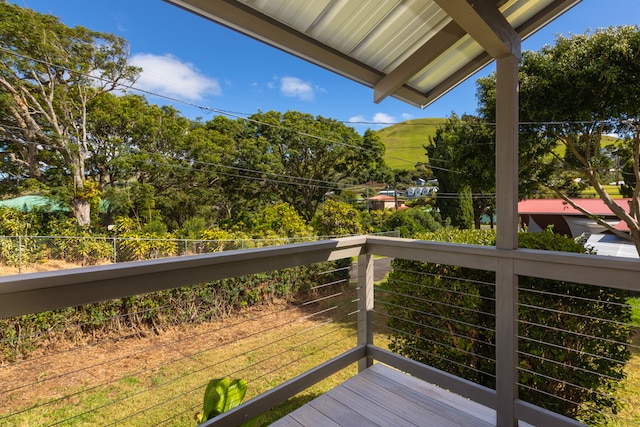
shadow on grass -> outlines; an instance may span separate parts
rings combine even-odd
[[[321,395],[321,393],[311,392],[304,392],[291,398],[267,412],[263,414],[259,417],[258,426],[267,426],[283,417]]]

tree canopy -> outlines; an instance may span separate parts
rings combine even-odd
[[[90,155],[88,124],[88,110],[90,102],[100,95],[113,90],[121,83],[131,83],[136,77],[138,70],[128,64],[128,49],[126,40],[114,35],[92,31],[82,27],[69,28],[54,17],[6,3],[0,3],[0,132],[3,137],[3,145],[7,152],[4,161],[16,178],[32,178],[44,184],[67,203],[80,225],[85,226],[90,224],[90,203],[95,197],[95,186],[87,185],[86,162]]]
[[[524,52],[520,72],[520,117],[523,134],[544,137],[547,156],[541,154],[537,157],[556,170],[566,170],[564,174],[546,175],[543,182],[575,208],[592,217],[614,234],[634,242],[640,254],[640,189],[637,185],[640,147],[640,86],[637,81],[640,74],[640,32],[637,25],[607,28],[568,37],[558,37],[554,45],[547,46],[537,52]],[[632,196],[629,214],[616,204],[606,190],[603,184],[609,181],[612,158],[609,152],[603,149],[603,135],[614,134],[622,138],[622,162],[628,165],[627,171],[633,175],[628,181],[628,194]],[[575,176],[593,187],[598,195],[614,214],[627,224],[631,233],[621,232],[569,200]],[[495,114],[495,75],[478,81],[481,114],[488,121],[493,121]],[[557,144],[563,144],[566,150],[556,150]]]

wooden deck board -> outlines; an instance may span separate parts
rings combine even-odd
[[[479,427],[496,426],[496,411],[381,364],[376,364],[271,425],[276,427],[321,426],[333,427],[340,426],[384,426],[457,427],[468,426]]]

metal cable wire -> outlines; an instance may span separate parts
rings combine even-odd
[[[592,357],[597,359],[601,359],[620,364],[624,364],[625,362],[608,357],[587,352],[580,350],[564,347],[560,345],[554,344],[539,340],[527,337],[519,336],[518,339],[529,341],[540,345],[544,345],[559,349],[565,351],[571,352]]]
[[[394,283],[395,282],[408,285],[412,285],[418,288],[423,289],[427,289],[436,291],[442,293],[452,294],[467,297],[479,298],[488,301],[495,302],[495,298],[459,291],[442,287],[432,286],[417,283],[403,280],[394,279]],[[381,288],[380,291],[385,292]],[[462,279],[456,279],[459,281]]]
[[[571,382],[559,379],[533,371],[520,367],[519,366],[518,370],[532,375],[538,377],[543,378],[547,380],[562,384],[564,386],[569,386],[581,390],[590,392],[602,396],[606,396],[605,394],[600,392],[596,389],[588,388],[575,384]],[[533,387],[531,389],[539,390]],[[520,385],[524,385],[525,384],[517,383]]]
[[[428,329],[458,337],[464,339],[480,343],[489,345],[495,348],[495,344],[490,342],[481,340],[473,337],[468,336],[449,330],[441,329],[430,325],[426,325],[415,321],[387,314],[381,313],[377,313],[384,316],[414,325],[418,327]]]
[[[308,344],[318,339],[329,335],[335,331],[330,331],[320,337],[317,337],[292,347],[286,348],[281,352],[275,355],[271,356],[232,372],[228,373],[229,377],[235,375],[251,367],[258,365],[288,352],[296,348],[298,348]],[[182,393],[175,395],[171,398],[150,407],[144,409],[133,414],[128,415],[127,417],[116,421],[107,425],[114,425],[126,419],[148,411],[175,399],[202,389],[201,385],[196,388],[191,389]],[[303,356],[291,361],[286,364],[264,374],[246,381],[254,381],[272,373],[280,370],[309,356]],[[353,334],[342,339],[346,339],[353,336]],[[326,346],[321,349],[325,349],[330,346]],[[330,345],[335,345],[335,341]],[[160,423],[167,422],[165,420]],[[198,405],[192,407],[197,407]]]
[[[609,301],[604,301],[600,299],[589,298],[576,295],[566,294],[562,294],[554,292],[540,290],[528,288],[518,287],[518,291],[521,292],[537,293],[546,296],[552,296],[560,298],[578,300],[593,303],[610,305],[622,307],[632,307],[628,304],[624,303],[620,303]]]
[[[6,416],[1,419],[17,415],[17,414],[32,410],[36,408],[57,402],[87,392],[113,383],[123,378],[119,378],[94,386],[89,389],[85,389],[81,392],[70,394],[46,403],[47,404],[34,405],[21,411],[15,412]],[[213,346],[196,353],[180,358],[174,359],[157,366],[151,367],[135,373],[128,373],[127,376],[134,375],[138,375],[142,373],[148,372],[159,367],[166,366],[170,364],[176,363],[188,357],[192,357],[197,354],[212,350]],[[138,354],[170,345],[189,339],[188,337],[168,344],[164,344],[157,346],[153,346],[136,353],[134,355]],[[221,329],[230,328],[243,322],[238,322],[236,323],[222,327],[210,332],[210,334],[214,334],[220,331]],[[101,365],[112,362],[114,359],[99,364],[84,368],[78,371],[86,370]],[[276,325],[269,329],[279,328],[282,325]],[[121,358],[121,359],[133,356],[130,354]],[[320,300],[317,299],[313,300],[309,300],[312,302]],[[274,313],[271,313],[261,317],[265,317]],[[228,344],[233,341],[230,341],[221,345]],[[66,373],[67,376],[73,373]],[[295,309],[295,307],[291,307],[291,309]],[[258,319],[251,319],[257,321]]]
[[[431,300],[427,298],[413,296],[406,294],[401,293],[388,290],[378,289],[377,292],[383,292],[390,295],[399,296],[421,302],[431,304],[442,306],[449,308],[458,309],[464,311],[488,316],[495,317],[495,313],[489,313],[474,309],[455,305],[439,301]]]
[[[459,324],[471,327],[482,329],[488,331],[493,331],[495,330],[485,326],[480,325],[476,325],[456,319],[451,318],[442,316],[435,313],[425,311],[398,305],[381,300],[378,300],[379,304],[388,307],[392,307],[410,311],[419,314],[436,318],[442,320],[450,321]],[[494,314],[486,314],[493,317],[494,317]]]
[[[552,326],[541,324],[520,319],[518,322],[522,324],[527,325],[533,326],[552,331],[565,333],[584,338],[592,339],[612,344],[617,344],[627,346],[631,348],[640,348],[640,346],[631,343],[623,342],[615,340],[600,336],[591,335],[572,330],[564,329]],[[626,324],[624,325],[631,326]]]
[[[606,375],[596,371],[577,366],[574,366],[567,363],[558,361],[541,356],[529,353],[518,351],[518,354],[523,356],[530,357],[540,360],[541,362],[545,362],[560,366],[566,368],[577,370],[585,373],[590,374],[596,375],[611,380],[618,381],[621,379]]]
[[[43,381],[50,381],[91,369],[119,360],[125,359],[164,347],[186,341],[191,338],[187,337],[168,344],[164,343],[160,345],[148,347],[140,351],[117,358],[108,360],[103,362],[72,371],[70,371],[48,378]],[[124,337],[118,336],[120,337],[99,341],[90,345],[68,349],[61,352],[52,353],[41,356],[35,360],[41,361],[43,359],[60,356],[58,355],[87,348],[96,347],[105,342],[120,340]],[[224,329],[228,329],[237,326],[245,321],[230,324],[204,334],[207,335],[212,335]],[[155,309],[150,309],[128,314],[112,316],[103,320],[107,321],[149,311]],[[31,386],[42,381],[39,381],[4,390],[7,393]],[[315,303],[327,298],[309,300],[301,305],[307,305]],[[19,364],[27,362],[21,361],[7,366],[15,366]],[[276,313],[266,313],[263,317],[273,316]],[[136,336],[140,332],[135,332],[125,337],[132,336]],[[287,307],[286,311],[293,310],[297,307]],[[167,326],[179,324],[181,322],[177,321]],[[30,359],[28,363],[33,363],[34,359]],[[196,298],[190,302],[199,301]],[[82,323],[79,326],[85,325],[89,323]],[[319,286],[315,288],[320,288],[323,286]],[[153,328],[154,331],[159,328]]]
[[[192,405],[190,408],[164,420],[154,425],[161,425],[166,423],[184,414],[192,411],[201,406],[201,404],[196,405]],[[356,334],[352,334],[342,338],[335,342],[330,345],[320,348],[317,350],[309,353],[309,355],[317,354],[318,352],[326,350],[329,347],[347,339],[351,338]],[[292,361],[275,369],[260,377],[252,379],[255,380],[283,369],[303,359],[303,358],[292,360]]]
[[[461,363],[444,357],[440,355],[435,354],[426,352],[422,349],[419,349],[415,347],[409,345],[406,347],[417,352],[428,356],[437,358],[450,364],[456,365],[462,368],[470,370],[478,373],[496,379],[496,374],[487,372],[474,367],[462,364]]]
[[[109,381],[87,388],[75,393],[68,394],[59,398],[54,399],[42,404],[37,404],[23,410],[15,412],[4,417],[0,417],[0,420],[26,412],[30,411],[37,408],[49,405],[86,393],[117,382],[128,376],[139,375],[152,371],[156,369],[183,361],[196,355],[205,353],[217,347],[221,347],[232,343],[235,341],[227,341],[221,343],[215,347],[208,347],[201,351],[177,358],[168,361],[158,365],[152,366],[136,372],[130,372],[124,376],[115,378]],[[142,351],[124,356],[120,358],[108,360],[96,365],[89,366],[71,373],[80,372],[107,364],[117,360],[126,359],[152,350],[156,350],[162,347],[168,347],[164,344],[162,345],[150,347]],[[231,325],[211,331],[211,335],[223,329],[230,328],[240,323],[240,321],[234,325]],[[183,338],[170,344],[175,344],[190,339],[190,337]],[[277,325],[262,331],[268,331],[283,326]],[[52,377],[51,380],[70,374],[69,372],[56,377]],[[33,383],[29,385],[34,385],[37,383]]]
[[[403,272],[418,275],[423,275],[427,276],[447,279],[454,280],[461,280],[465,282],[477,284],[490,286],[495,288],[495,283],[491,282],[487,282],[478,280],[461,277],[451,276],[434,273],[412,270],[410,270],[399,268],[393,270],[396,271]]]
[[[475,357],[493,362],[495,362],[495,359],[482,355],[474,353],[451,346],[444,343],[432,340],[413,334],[390,327],[388,329],[400,335],[407,336],[419,341],[432,344],[446,348]]]
[[[569,312],[546,307],[537,306],[523,303],[519,303],[519,307],[524,307],[536,310],[547,311],[556,314],[573,316],[589,320],[596,320],[613,324],[620,326],[626,326],[627,323],[614,320],[608,319],[599,318],[579,313]]]
[[[87,414],[124,401],[133,397],[148,393],[152,390],[146,389],[138,392],[132,393],[118,399],[91,409],[63,420],[51,425],[52,426],[80,417]],[[206,365],[198,369],[190,372],[180,377],[177,377],[156,385],[156,388],[163,387],[206,370],[215,365]],[[259,350],[269,346],[271,346],[297,335],[298,334],[291,334],[261,346],[251,349],[253,351]],[[196,354],[202,354],[215,348],[223,346],[219,345],[186,356],[180,359],[191,358]],[[244,340],[261,334],[266,330],[262,330],[243,337]],[[235,354],[222,361],[219,361],[218,364],[230,361],[239,356],[239,354]],[[270,329],[280,328],[283,325],[278,325],[275,327]],[[230,341],[223,344],[224,346],[235,341]],[[165,363],[160,366],[166,366],[169,364]],[[84,391],[77,393],[81,395]],[[246,352],[240,354],[246,354]]]

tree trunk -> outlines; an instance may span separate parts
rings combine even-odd
[[[84,199],[78,198],[74,198],[70,204],[71,211],[76,219],[79,226],[84,227],[88,227],[91,222],[90,209],[90,205],[89,201]]]

